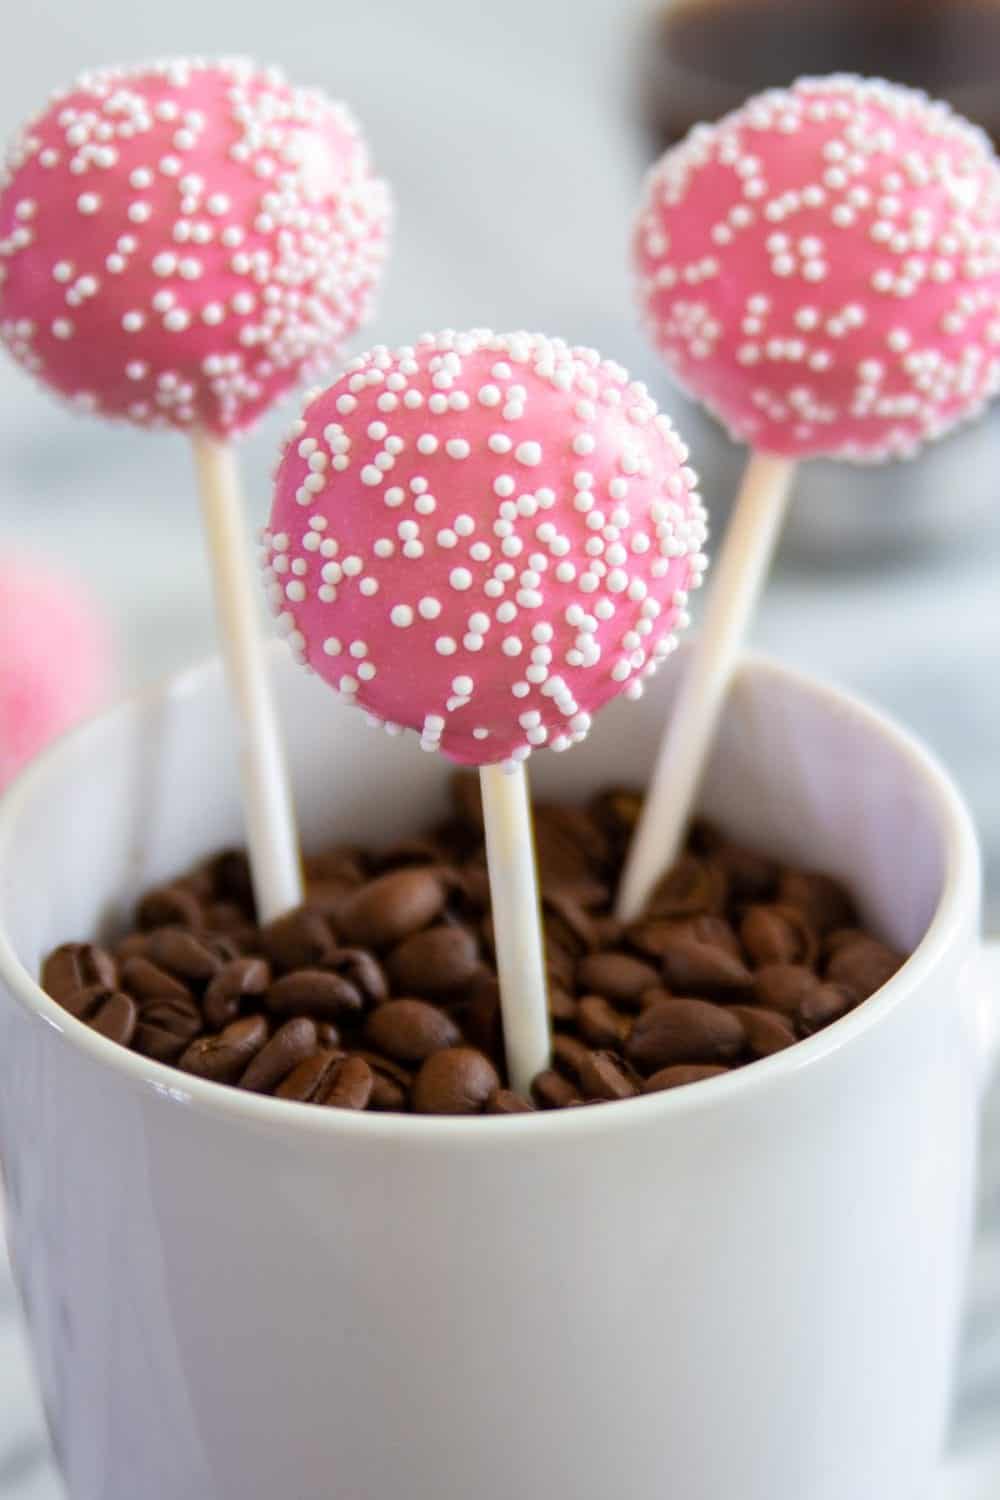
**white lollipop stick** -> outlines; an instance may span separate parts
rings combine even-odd
[[[764,453],[752,454],[713,572],[702,630],[692,650],[668,728],[664,735],[640,819],[630,846],[618,895],[616,914],[622,920],[633,921],[646,905],[658,880],[679,855],[721,711],[747,626],[767,575],[781,527],[796,466],[795,462]]]
[[[279,731],[263,647],[255,590],[251,586],[251,570],[233,445],[202,432],[192,438],[201,501],[203,525],[213,579],[217,617],[226,673],[241,729],[240,772],[251,875],[259,920],[265,924],[300,904],[304,897],[297,835],[282,739]]]
[[[480,774],[494,935],[507,1061],[511,1087],[528,1098],[535,1074],[549,1066],[551,1049],[537,879],[527,780],[522,764],[509,772],[494,764],[480,767]]]

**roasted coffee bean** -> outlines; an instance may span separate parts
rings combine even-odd
[[[661,1002],[674,999],[673,993],[661,985],[659,985],[649,990],[645,991],[640,995],[638,1009],[644,1011]]]
[[[756,968],[774,964],[814,965],[818,956],[817,936],[799,909],[788,905],[758,905],[747,908],[740,925],[740,939],[752,965]]]
[[[430,925],[444,908],[445,895],[441,882],[425,868],[413,867],[383,875],[361,887],[346,900],[339,915],[338,928],[350,943],[382,950],[393,947],[412,934]]]
[[[130,957],[145,956],[148,948],[148,934],[136,931],[128,935],[115,945],[114,955],[119,965]]]
[[[462,1039],[459,1029],[445,1012],[432,1004],[416,999],[399,999],[389,1001],[375,1009],[368,1018],[365,1028],[366,1041],[376,1050],[399,1062],[417,1064],[442,1049],[458,1047]]]
[[[545,931],[552,943],[575,957],[595,951],[597,946],[594,925],[583,906],[570,895],[561,891],[542,892],[542,906]]]
[[[643,917],[629,925],[626,929],[625,937],[629,945],[645,956],[660,961],[674,939],[677,925],[675,920],[667,918],[651,918]]]
[[[581,872],[592,878],[606,867],[611,856],[611,844],[605,828],[584,808],[560,803],[538,803],[534,810],[534,828],[539,865],[543,867],[547,864],[554,874],[561,870],[571,879]]]
[[[439,844],[433,840],[414,838],[397,842],[385,849],[377,852],[372,861],[373,867],[379,874],[413,865],[435,865],[440,862],[443,852]]]
[[[190,1040],[204,1029],[202,1012],[195,996],[191,994],[185,997],[173,996],[162,999],[153,999],[141,1002],[139,1006],[141,1025],[158,1027],[173,1034]]]
[[[413,935],[390,951],[386,961],[386,968],[393,990],[398,993],[421,995],[449,994],[466,987],[477,971],[480,962],[477,941],[467,929],[457,926],[435,926]]]
[[[704,940],[693,933],[681,930],[663,953],[662,972],[668,986],[678,993],[728,997],[749,991],[752,984],[752,974],[740,958],[734,955],[728,943],[724,945]],[[704,921],[721,922],[710,918]]]
[[[584,996],[577,1004],[577,1020],[581,1037],[592,1047],[613,1050],[621,1046],[630,1029],[631,1021],[616,1010],[601,996]]]
[[[173,925],[199,929],[203,924],[203,912],[202,903],[192,891],[179,884],[157,887],[144,895],[137,908],[137,921],[140,928],[147,931]]]
[[[256,1000],[266,992],[271,981],[270,967],[265,959],[248,956],[234,959],[223,965],[209,983],[204,995],[203,1010],[207,1024],[216,1031],[220,1030],[238,1017],[243,1002],[248,999]]]
[[[355,1055],[345,1058],[336,1068],[331,1083],[318,1102],[327,1107],[364,1111],[370,1102],[375,1082],[373,1072],[363,1058]]]
[[[735,844],[723,843],[711,856],[713,863],[722,869],[727,878],[729,899],[737,903],[764,903],[774,899],[778,889],[779,867],[775,860]]]
[[[483,967],[465,991],[461,1011],[462,1027],[466,1040],[490,1056],[499,1056],[503,1046],[503,1037],[499,998],[499,986],[495,975]]]
[[[389,1112],[405,1111],[408,1107],[413,1075],[391,1060],[377,1053],[363,1051],[357,1054],[367,1062],[373,1074],[373,1084],[368,1107],[376,1111]]]
[[[233,1021],[217,1034],[198,1038],[190,1044],[179,1058],[178,1065],[181,1069],[196,1076],[222,1083],[234,1084],[268,1040],[269,1029],[264,1016],[254,1015]]]
[[[595,916],[592,919],[592,927],[597,944],[602,951],[612,949],[619,950],[624,945],[626,924],[612,915]]]
[[[802,1000],[798,1013],[799,1030],[805,1035],[810,1035],[844,1016],[858,1004],[856,993],[838,984],[827,982],[817,984]]]
[[[482,1113],[488,1101],[500,1085],[496,1070],[484,1054],[471,1048],[459,1046],[435,1052],[422,1065],[413,1085],[413,1105],[416,1112],[426,1114],[468,1115]]]
[[[314,1021],[299,1015],[281,1026],[251,1062],[239,1080],[239,1087],[258,1093],[271,1093],[296,1067],[316,1050],[317,1036]]]
[[[765,966],[755,971],[753,978],[753,999],[757,1004],[788,1016],[796,1016],[803,1000],[820,982],[814,971],[802,965],[778,963]]]
[[[549,984],[567,991],[573,989],[577,958],[569,953],[553,940],[550,932],[546,927],[544,955]]]
[[[876,992],[897,972],[903,961],[902,956],[872,937],[864,936],[857,941],[840,943],[826,965],[826,978],[836,984],[846,986],[859,1000],[867,998]]]
[[[353,986],[361,995],[364,1001],[374,1004],[379,1004],[389,997],[389,988],[383,968],[373,954],[364,949],[354,948],[337,948],[324,963],[323,967],[339,975]]]
[[[142,1007],[154,1001],[177,1000],[190,1003],[193,999],[192,988],[162,967],[143,957],[133,957],[125,960],[121,967],[121,986],[136,999]]]
[[[672,948],[679,937],[718,949],[741,961],[742,949],[736,934],[728,921],[721,917],[709,915],[699,915],[694,917],[641,919],[627,929],[627,939],[631,945],[650,957],[660,960]]]
[[[569,1026],[575,1021],[577,1012],[576,1003],[571,994],[559,985],[553,984],[550,980],[547,987],[548,1012],[553,1026]]]
[[[347,1054],[337,1049],[324,1049],[307,1058],[293,1069],[279,1085],[275,1091],[275,1097],[303,1102],[319,1101],[333,1085],[336,1073]]]
[[[745,1043],[745,1030],[739,1019],[723,1007],[695,999],[682,998],[661,1001],[642,1011],[632,1026],[625,1048],[626,1058],[644,1074],[651,1074],[674,1063],[721,1063],[736,1060]]]
[[[138,1018],[138,1009],[133,999],[123,992],[115,991],[92,1013],[87,1023],[91,1028],[112,1041],[124,1046],[129,1046],[135,1034]]]
[[[682,1064],[667,1067],[659,1070],[643,1083],[643,1092],[648,1094],[694,1083],[730,1072],[730,1068],[721,1065],[703,1064]]]
[[[102,985],[94,985],[74,994],[67,1008],[92,1029],[111,1040],[127,1046],[131,1043],[135,1034],[138,1017],[138,1011],[133,999],[124,993]]]
[[[579,1086],[566,1078],[564,1074],[553,1068],[539,1072],[532,1082],[532,1096],[537,1106],[543,1109],[555,1109],[568,1107],[581,1099]]]
[[[769,1056],[793,1044],[796,1040],[796,1033],[787,1017],[775,1011],[752,1005],[729,1007],[744,1025],[749,1049],[755,1058]]]
[[[704,859],[685,853],[658,883],[649,902],[646,915],[653,917],[685,917],[706,913],[714,915],[721,914],[725,906],[727,891],[727,879],[723,870]]]
[[[41,987],[54,999],[63,1004],[76,993],[96,985],[114,990],[119,982],[116,961],[106,949],[94,943],[67,943],[58,947],[45,959],[41,974]]]
[[[599,994],[619,1005],[634,1006],[642,992],[656,985],[660,976],[650,964],[624,952],[606,952],[589,955],[581,959],[576,968],[577,989],[585,993]]]
[[[257,940],[257,928],[249,916],[237,904],[230,902],[210,902],[203,907],[204,925],[207,931],[231,939],[238,947],[255,945]]]
[[[341,1039],[339,1029],[330,1021],[316,1021],[317,1044],[323,1049],[336,1050],[340,1047]]]
[[[151,961],[175,976],[197,983],[206,983],[222,968],[223,959],[220,955],[220,939],[213,939],[179,926],[166,926],[149,933],[147,955]],[[236,956],[230,953],[227,957]]]
[[[232,902],[248,915],[252,916],[255,910],[251,872],[247,855],[241,850],[230,849],[221,852],[212,858],[204,868],[210,882],[213,897],[218,901]]]
[[[552,1044],[552,1065],[572,1081],[578,1081],[580,1068],[590,1056],[590,1050],[580,1039],[567,1035],[555,1035]]]
[[[315,882],[336,882],[345,887],[357,887],[363,884],[367,878],[367,865],[365,853],[358,845],[342,844],[322,853],[307,856],[303,862],[308,886]]]
[[[316,912],[304,906],[274,920],[260,930],[260,946],[277,970],[284,972],[323,965],[336,949],[336,944],[328,922]]]
[[[611,1100],[634,1097],[641,1091],[640,1084],[633,1076],[631,1071],[620,1057],[609,1051],[588,1052],[579,1069],[579,1082],[586,1098]]]
[[[315,968],[299,968],[272,982],[267,992],[266,1005],[269,1012],[276,1016],[308,1015],[315,1020],[336,1020],[361,1012],[363,1005],[362,996],[355,986],[338,974]]]
[[[843,947],[868,937],[864,930],[853,926],[835,929],[825,934],[822,941],[821,949],[823,961],[828,961],[836,951]]]
[[[498,1089],[491,1096],[487,1104],[486,1113],[491,1114],[514,1114],[535,1112],[535,1106],[515,1092],[507,1089]]]
[[[782,874],[778,890],[778,903],[799,909],[814,932],[823,935],[830,931],[848,926],[855,920],[854,906],[842,884],[830,877],[821,873],[786,869]]]
[[[140,1052],[159,1061],[175,1062],[193,1039],[204,1030],[201,1014],[194,1000],[184,1001],[179,999],[152,1002],[143,1005],[134,1038],[134,1047]]]
[[[311,881],[307,887],[304,903],[304,907],[329,925],[333,931],[337,931],[337,919],[345,902],[357,887],[355,885],[337,881]]]

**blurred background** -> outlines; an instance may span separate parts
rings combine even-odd
[[[1000,135],[1000,0],[674,0],[508,0],[490,7],[459,0],[285,0],[273,10],[235,0],[173,0],[161,9],[120,0],[21,0],[0,68],[0,139],[84,67],[178,53],[247,53],[350,102],[366,130],[378,167],[394,186],[398,215],[394,249],[379,312],[364,338],[393,343],[441,326],[530,327],[595,345],[645,379],[687,437],[718,527],[737,482],[744,456],[673,392],[636,322],[627,267],[628,234],[643,170],[690,122],[720,113],[758,87],[836,68],[883,74],[938,91]],[[912,464],[872,471],[818,464],[803,473],[777,569],[756,626],[755,644],[797,665],[844,683],[899,717],[935,748],[964,790],[978,821],[987,862],[987,923],[1000,928],[1000,410]],[[114,635],[119,692],[184,665],[213,649],[211,603],[200,543],[188,447],[180,438],[133,432],[70,415],[0,357],[0,560],[14,548],[73,570],[108,613]],[[1000,1427],[1000,1250],[1000,1165],[1000,1099],[993,1099],[989,1120],[981,1238],[959,1383],[953,1496],[998,1493],[979,1473],[974,1451]],[[0,1265],[0,1498],[48,1500],[58,1495],[13,1314],[13,1293]],[[242,446],[252,525],[266,513],[271,463],[292,408],[273,414]],[[4,673],[18,649],[6,644]]]

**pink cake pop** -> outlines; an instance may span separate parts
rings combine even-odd
[[[19,133],[0,179],[0,336],[26,368],[81,409],[150,426],[200,427],[220,435],[246,428],[303,375],[330,358],[365,318],[383,259],[389,209],[385,186],[372,176],[364,143],[349,113],[317,92],[291,88],[275,69],[257,69],[247,62],[190,60],[88,73]]]
[[[798,460],[815,455],[872,462],[907,456],[979,410],[1000,385],[1000,170],[984,134],[923,94],[884,82],[834,75],[762,94],[714,126],[698,126],[650,174],[634,240],[641,296],[651,335],[677,378],[754,450],[717,559],[702,632],[681,685],[623,873],[616,911],[626,921],[640,912],[661,873],[679,852],[742,639],[770,564]]]
[[[1000,385],[1000,187],[995,156],[984,133],[921,93],[889,83],[836,75],[761,94],[714,126],[698,126],[652,170],[634,241],[641,298],[651,335],[679,381],[714,412],[737,438],[764,452],[798,458],[819,455],[869,461],[906,455],[978,410]]]
[[[0,569],[0,787],[58,735],[103,705],[112,680],[110,629],[94,601],[75,579],[34,558],[16,554],[3,557]]]
[[[271,602],[296,653],[345,696],[391,728],[407,726],[455,761],[480,765],[523,760],[535,745],[563,749],[584,736],[595,710],[622,690],[633,694],[673,647],[690,590],[702,578],[705,519],[683,444],[642,385],[592,351],[535,335],[477,332],[423,337],[414,347],[375,350],[351,363],[341,378],[309,404],[281,459],[265,553]]]

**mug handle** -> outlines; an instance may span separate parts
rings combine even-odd
[[[988,1083],[1000,1051],[1000,937],[984,942],[975,960],[975,981],[978,993],[977,1014],[977,1028],[980,1046],[982,1077],[984,1086]]]

